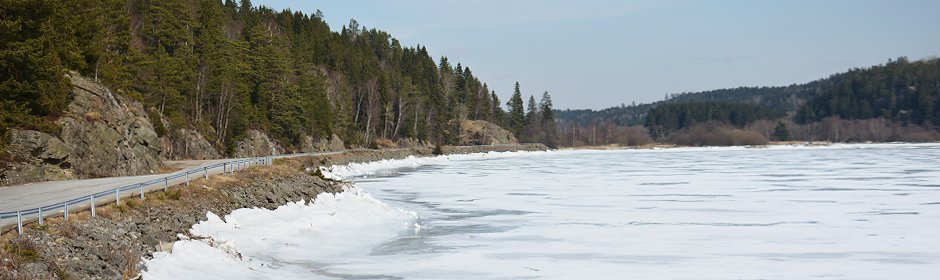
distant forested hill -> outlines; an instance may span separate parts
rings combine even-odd
[[[789,126],[808,125],[806,133],[793,133],[809,139],[820,137],[858,141],[868,139],[903,139],[900,127],[912,125],[935,131],[940,121],[940,59],[935,58],[915,61],[902,57],[885,64],[852,70],[808,83],[779,87],[743,87],[691,93],[672,94],[662,101],[646,104],[613,107],[601,110],[557,110],[556,119],[563,135],[572,135],[563,144],[605,143],[605,139],[617,139],[616,131],[635,131],[622,128],[641,125],[653,131],[652,136],[669,135],[668,131],[680,130],[698,123],[713,122],[731,124],[740,127],[771,117],[793,124]],[[861,135],[846,138],[841,131],[852,131],[857,129],[837,129],[839,120],[879,120],[892,128],[896,137],[877,137]],[[727,105],[728,103],[750,104],[757,107]],[[754,114],[755,107],[766,113]],[[818,129],[819,124],[824,124],[825,132]],[[728,119],[729,114],[736,116],[733,122]],[[847,128],[859,124],[840,124]],[[924,132],[919,127],[908,131]],[[917,139],[931,139],[931,137],[917,137]]]
[[[846,119],[861,119],[882,118],[893,121],[931,126],[940,125],[940,74],[940,59],[932,59],[912,62],[903,57],[886,64],[863,69],[854,69],[841,75],[799,109],[796,120],[805,123],[812,122],[835,116]]]
[[[63,76],[66,70],[78,71],[82,75],[101,82],[117,93],[132,97],[143,103],[159,133],[181,128],[195,129],[221,149],[231,148],[232,143],[252,128],[269,133],[286,147],[298,144],[304,136],[324,138],[336,133],[350,144],[368,146],[377,138],[397,139],[410,138],[439,143],[449,141],[449,119],[485,120],[502,124],[506,115],[492,91],[474,75],[470,68],[443,58],[436,61],[423,46],[406,46],[386,32],[361,26],[353,19],[338,32],[332,32],[319,11],[313,14],[253,6],[250,1],[188,0],[0,0],[0,133],[9,128],[35,129],[50,132],[56,129],[51,120],[62,113],[68,102],[69,85]]]

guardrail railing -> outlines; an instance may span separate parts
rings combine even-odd
[[[255,165],[273,165],[274,156],[260,157],[234,160],[195,168],[163,177],[142,182],[131,184],[73,199],[35,208],[8,212],[0,212],[0,226],[5,225],[4,220],[16,218],[16,227],[19,234],[23,233],[24,222],[35,219],[41,226],[44,222],[44,218],[51,216],[62,215],[64,220],[69,220],[69,212],[90,209],[92,218],[96,216],[96,207],[113,201],[119,204],[122,197],[138,196],[145,200],[145,194],[150,191],[161,188],[165,191],[170,187],[183,184],[187,185],[196,178],[207,178],[221,168],[223,174],[232,173]]]

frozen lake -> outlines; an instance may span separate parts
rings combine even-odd
[[[612,151],[572,151],[490,154],[392,161],[335,168],[336,175],[356,176],[357,189],[336,196],[322,195],[314,205],[293,204],[274,210],[246,209],[194,226],[193,233],[210,237],[210,241],[184,241],[176,243],[174,253],[148,261],[147,279],[171,279],[175,277],[282,279],[286,278],[421,279],[811,279],[935,279],[940,273],[940,150],[940,145],[838,145],[826,147],[712,148]]]

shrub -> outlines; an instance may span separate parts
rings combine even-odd
[[[728,146],[751,145],[767,145],[768,139],[759,133],[751,131],[747,131],[728,126],[711,124],[700,124],[673,134],[671,142],[675,144],[689,146]]]

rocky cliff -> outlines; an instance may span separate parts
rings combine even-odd
[[[512,133],[497,125],[485,121],[477,120],[464,120],[460,122],[460,133],[458,136],[458,145],[489,145],[512,144],[518,143],[517,139],[514,137]]]
[[[195,130],[189,129],[177,129],[172,133],[161,138],[161,144],[163,151],[163,158],[169,160],[197,160],[218,159],[223,157],[221,155],[211,143],[204,138],[202,134]]]
[[[312,152],[335,151],[343,150],[345,148],[344,143],[337,135],[333,134],[328,141],[327,139],[322,139],[315,141],[313,137],[308,136],[304,136],[302,143],[301,152],[307,153]]]
[[[253,157],[284,154],[284,149],[263,132],[258,130],[249,130],[241,140],[236,142],[233,154],[234,157]]]
[[[55,135],[34,131],[12,130],[10,144],[6,149],[12,159],[0,167],[0,185],[7,185],[41,181],[112,176],[138,175],[152,173],[161,166],[160,156],[161,152],[160,141],[145,111],[140,103],[113,93],[105,87],[88,79],[73,73],[68,76],[73,87],[69,97],[71,101],[66,112],[56,122],[60,127],[59,133]]]

